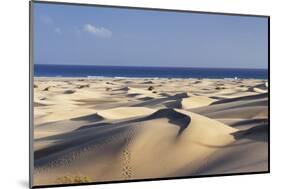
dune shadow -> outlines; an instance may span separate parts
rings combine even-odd
[[[182,107],[182,99],[178,99],[178,100],[169,101],[164,103],[164,105],[168,108],[174,108],[181,109]]]
[[[244,97],[234,98],[230,99],[226,99],[219,101],[217,101],[208,106],[190,109],[190,111],[212,118],[224,118],[222,119],[231,118],[251,119],[256,117],[255,116],[262,114],[266,114],[267,111],[268,113],[268,99],[265,94],[260,94],[262,95],[255,95]],[[261,98],[256,98],[256,96],[258,96]]]
[[[268,119],[250,119],[248,120],[244,120],[231,124],[231,126],[233,126],[245,125],[252,124],[250,125],[255,124],[267,123],[268,121]]]
[[[141,97],[143,98],[138,98],[138,100],[140,100],[145,101],[155,99],[152,97]]]
[[[70,120],[77,121],[83,121],[96,122],[104,120],[104,118],[96,113],[94,114],[88,115],[75,118],[70,119]]]
[[[268,98],[268,93],[262,93],[264,94],[251,95],[239,97],[226,99],[219,100],[212,103],[210,105],[222,104],[231,102],[242,101],[256,100],[260,100],[263,99]]]
[[[191,122],[191,118],[188,116],[184,114],[178,112],[171,108],[164,108],[166,109],[161,109],[150,115],[146,117],[142,118],[140,118],[134,121],[140,122],[138,121],[146,121],[155,119],[166,118],[169,120],[168,122],[175,125],[180,127],[177,137],[178,136],[188,127],[190,122]]]
[[[255,92],[255,88],[265,91],[269,90],[268,89],[265,84],[264,82],[263,84],[259,84],[248,88],[248,91],[253,92]]]
[[[142,94],[136,93],[132,93],[130,94],[125,95],[128,97],[135,97],[140,95]]]
[[[154,99],[148,100],[144,102],[138,103],[131,106],[135,107],[144,106],[148,107],[152,107],[158,105],[164,104],[167,108],[181,108],[181,102],[182,98],[187,98],[188,96],[186,92],[182,93],[179,93],[175,95],[171,96],[167,94],[163,95],[162,92],[160,95],[164,96],[161,98]]]
[[[220,149],[227,148],[237,146],[245,145],[247,144],[254,143],[251,141],[245,141],[238,143],[233,143],[225,145],[218,145],[208,144],[196,141],[192,141],[195,143],[201,146],[207,147],[210,148],[219,148],[217,149],[222,148]]]
[[[240,131],[243,127],[243,131],[244,129],[248,129],[262,124],[268,124],[268,119],[259,118],[257,119],[248,119],[240,121],[235,122],[233,123],[229,123],[228,125],[235,128],[241,128]]]
[[[256,141],[267,142],[268,140],[268,123],[262,123],[257,126],[255,126],[251,128],[245,130],[241,130],[233,133],[232,134],[236,140],[244,139],[248,139]]]
[[[36,107],[48,106],[49,105],[37,102],[35,102],[34,101],[33,106]]]

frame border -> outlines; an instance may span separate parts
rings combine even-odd
[[[178,9],[151,8],[145,7],[121,6],[117,5],[107,5],[87,3],[60,2],[53,1],[31,0],[29,2],[29,188],[46,188],[61,187],[74,186],[95,185],[104,184],[127,183],[135,182],[154,181],[160,181],[181,179],[198,178],[222,177],[227,176],[251,175],[258,174],[266,174],[270,173],[270,16],[268,15],[243,14],[237,13],[213,12],[207,11],[180,10]],[[185,13],[206,14],[217,15],[236,16],[255,17],[267,18],[268,24],[267,34],[268,40],[268,48],[267,52],[268,60],[268,120],[268,170],[264,171],[250,172],[232,173],[205,175],[184,176],[178,177],[149,178],[147,179],[136,179],[126,180],[110,181],[94,182],[84,183],[62,184],[42,185],[38,185],[34,186],[33,180],[34,164],[34,156],[33,145],[34,137],[33,133],[34,129],[34,117],[33,96],[34,92],[33,87],[34,70],[33,53],[34,52],[33,45],[33,3],[43,4],[62,5],[74,6],[95,7],[110,8],[139,10],[156,11],[174,12]]]
[[[34,114],[33,95],[34,91],[33,86],[33,66],[34,68],[33,59],[33,5],[32,7],[33,2],[31,1],[29,1],[29,188],[33,188],[33,180],[34,174],[33,176],[34,170],[34,152],[33,148],[34,134],[33,136],[34,130]]]

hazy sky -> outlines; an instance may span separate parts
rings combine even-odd
[[[34,58],[35,64],[72,64],[99,65],[142,66],[163,66],[186,67],[216,67],[239,68],[267,68],[267,62],[268,58],[267,49],[268,38],[267,27],[267,18],[257,17],[234,16],[155,11],[93,7],[46,4],[35,3],[34,10]]]

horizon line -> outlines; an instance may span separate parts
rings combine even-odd
[[[194,67],[176,66],[144,66],[132,65],[134,66],[128,65],[99,65],[81,64],[45,64],[39,63],[39,64],[34,63],[34,67],[36,65],[40,65],[57,66],[96,66],[113,67],[135,67],[156,68],[194,68],[211,69],[249,69],[264,70],[268,70],[268,68],[253,68],[245,67],[247,68],[239,67]]]

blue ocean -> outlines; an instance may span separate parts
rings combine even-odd
[[[37,77],[118,77],[141,78],[215,78],[221,79],[224,78],[230,78],[253,79],[268,79],[268,69],[247,69],[225,68],[190,68],[168,67],[143,67],[121,66],[107,66],[65,65],[51,65],[35,64],[34,69],[34,76]]]

